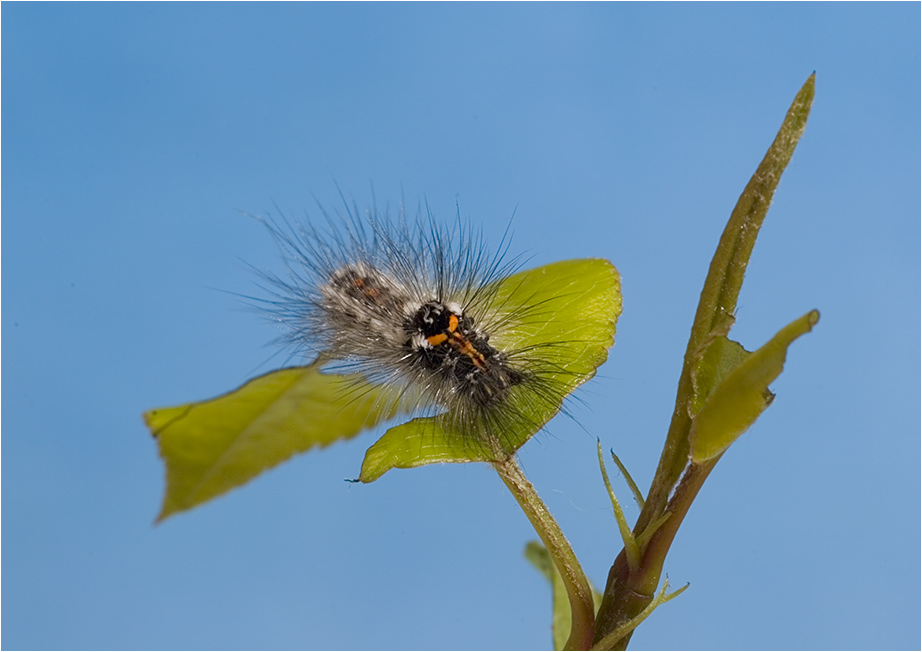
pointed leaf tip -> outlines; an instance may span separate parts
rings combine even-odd
[[[166,467],[166,491],[157,523],[178,512],[190,509],[247,482],[266,470],[301,452],[355,436],[364,429],[394,415],[395,403],[384,396],[383,390],[359,383],[355,379],[321,372],[319,363],[306,367],[285,368],[253,379],[232,392],[210,400],[148,411],[144,415],[145,422],[156,440]]]
[[[723,349],[731,352],[736,364],[728,373],[720,374],[718,383],[710,392],[699,411],[694,414],[690,436],[690,456],[693,462],[700,463],[714,458],[723,453],[738,437],[742,435],[771,403],[774,396],[767,387],[782,371],[788,347],[796,339],[811,330],[819,321],[819,312],[814,310],[801,317],[779,331],[771,340],[758,350],[740,359],[736,344],[729,340],[725,342],[736,345]]]

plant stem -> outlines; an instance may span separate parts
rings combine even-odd
[[[690,370],[697,352],[718,325],[734,313],[751,253],[781,177],[805,129],[815,91],[815,72],[806,81],[795,97],[775,138],[733,209],[709,268],[692,327],[678,386],[675,408],[657,471],[634,531],[635,536],[664,512],[667,500],[687,464],[689,448],[688,434],[691,426],[688,403],[692,393]]]
[[[693,464],[688,467],[666,509],[670,515],[653,534],[644,549],[640,567],[636,570],[630,569],[623,551],[616,559],[610,571],[597,625],[596,640],[597,644],[624,623],[633,619],[653,601],[667,553],[682,522],[704,482],[719,460],[719,456],[700,464]],[[612,649],[625,649],[630,638],[629,633]]]
[[[594,633],[595,610],[590,585],[567,539],[530,482],[525,476],[514,457],[492,463],[499,476],[518,502],[541,539],[561,576],[569,599],[571,610],[571,630],[564,650],[587,650],[591,645]]]
[[[679,381],[674,411],[658,467],[633,532],[636,541],[666,514],[671,514],[652,534],[642,549],[639,567],[630,567],[623,549],[611,567],[596,626],[595,642],[610,641],[609,635],[641,613],[653,600],[668,550],[691,504],[720,455],[706,461],[688,465],[690,448],[689,436],[692,424],[690,408],[694,392],[691,370],[700,358],[702,345],[732,319],[751,253],[779,181],[804,131],[815,91],[815,75],[811,75],[797,94],[786,115],[778,134],[738,200],[722,235],[705,280],[689,340]],[[612,643],[617,649],[625,649],[630,639],[630,633]]]
[[[669,583],[667,578],[664,582],[662,588],[653,601],[639,614],[629,621],[622,624],[615,630],[593,645],[592,650],[606,650],[613,649],[621,643],[624,639],[629,639],[628,635],[634,631],[656,608],[678,596],[688,588],[688,584],[679,589],[671,594],[667,594]]]

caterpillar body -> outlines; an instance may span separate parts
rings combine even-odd
[[[508,230],[499,247],[490,253],[481,234],[459,218],[453,228],[438,224],[429,213],[410,222],[402,214],[396,219],[373,212],[360,220],[352,209],[341,223],[325,213],[328,229],[263,220],[273,233],[287,263],[287,276],[268,275],[274,295],[268,302],[272,318],[285,327],[285,342],[329,360],[328,370],[390,389],[404,411],[445,414],[453,430],[504,455],[515,448],[503,435],[511,427],[534,421],[534,402],[559,410],[561,398],[552,381],[565,373],[547,353],[555,344],[515,346],[516,334],[548,318],[539,302],[524,300],[509,301],[507,292],[500,292],[504,278],[518,269],[518,259],[504,260],[509,246]],[[534,422],[532,433],[544,424]]]

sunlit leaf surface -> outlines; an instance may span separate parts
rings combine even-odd
[[[254,379],[230,393],[211,400],[149,411],[143,417],[156,439],[166,467],[166,491],[158,521],[207,501],[247,481],[296,454],[354,436],[364,429],[394,415],[394,401],[387,399],[380,388],[345,383],[342,376],[323,374],[316,365],[282,369]]]
[[[701,410],[709,397],[722,381],[727,376],[741,364],[751,353],[736,341],[728,339],[727,334],[734,320],[729,317],[712,336],[703,349],[696,354],[691,370],[691,376],[693,392],[689,404],[689,414],[692,418]]]
[[[703,462],[720,455],[742,434],[746,431],[771,402],[774,396],[767,387],[782,371],[788,346],[796,339],[813,328],[819,318],[818,311],[811,311],[782,329],[765,345],[753,353],[747,355],[739,345],[721,336],[708,348],[708,352],[699,360],[698,377],[706,379],[711,386],[700,410],[694,415],[690,435],[691,459],[696,462]],[[697,397],[693,403],[702,403]]]

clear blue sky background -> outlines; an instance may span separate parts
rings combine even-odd
[[[812,307],[823,312],[817,330],[794,343],[772,407],[720,462],[679,533],[666,565],[671,584],[692,587],[645,622],[632,642],[635,648],[918,648],[920,644],[920,8],[918,4],[336,5],[310,4],[4,4],[2,8],[3,409],[2,472],[3,648],[541,648],[549,645],[550,598],[543,579],[521,557],[531,527],[491,470],[479,464],[394,471],[369,486],[351,485],[373,434],[296,459],[211,504],[152,527],[164,484],[156,447],[139,418],[144,409],[211,397],[282,363],[268,344],[278,333],[231,293],[255,291],[247,265],[279,270],[276,248],[261,226],[238,211],[316,215],[315,199],[335,206],[338,185],[361,205],[380,204],[426,199],[439,217],[452,218],[456,204],[495,241],[515,210],[513,250],[529,252],[535,265],[573,257],[609,257],[624,275],[624,311],[611,359],[571,406],[584,430],[563,418],[523,448],[521,460],[598,586],[621,546],[595,459],[595,437],[618,452],[644,488],[649,485],[673,407],[675,387],[701,283],[723,225],[803,81],[817,71],[817,96],[807,131],[779,189],[749,269],[733,334],[751,349]],[[622,480],[615,480],[632,518],[637,515]]]

